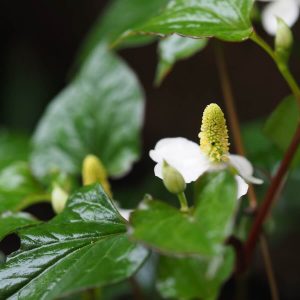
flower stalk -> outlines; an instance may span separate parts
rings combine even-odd
[[[188,203],[184,192],[180,192],[182,193],[177,194],[177,196],[179,200],[181,207],[180,211],[181,210],[183,212],[188,212],[189,208],[188,207]]]

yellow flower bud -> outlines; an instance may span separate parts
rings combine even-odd
[[[105,192],[111,197],[112,195],[109,182],[108,180],[108,176],[105,168],[100,160],[97,156],[93,155],[87,155],[84,160],[83,162],[82,173],[83,185],[89,185],[98,182],[101,184]]]
[[[176,169],[171,166],[165,161],[163,163],[162,172],[163,182],[166,188],[169,192],[174,194],[178,194],[182,193],[186,189],[186,185],[185,181],[183,177]]]
[[[200,147],[203,152],[207,155],[212,162],[226,162],[228,159],[229,144],[228,139],[228,132],[224,115],[220,107],[216,104],[212,103],[205,108],[203,115],[202,121],[201,130],[199,134],[200,142]]]

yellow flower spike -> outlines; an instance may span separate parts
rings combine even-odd
[[[229,144],[228,139],[228,130],[226,125],[226,121],[223,113],[220,107],[217,104],[213,103],[206,107],[203,113],[202,121],[201,130],[199,134],[200,142],[200,147],[203,152],[207,155],[212,162],[224,162],[228,161]]]
[[[101,184],[105,192],[112,198],[112,194],[106,170],[101,161],[97,156],[91,154],[86,156],[83,162],[82,171],[83,186],[84,185],[89,185],[98,182]]]

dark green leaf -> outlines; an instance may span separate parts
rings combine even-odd
[[[192,37],[214,37],[228,41],[241,41],[248,38],[252,31],[252,27],[250,22],[250,18],[253,0],[213,0],[209,1],[205,0],[171,0],[165,10],[160,14],[154,17],[141,26],[135,28],[135,32],[150,33],[161,35],[177,34]]]
[[[213,256],[219,252],[224,241],[231,231],[231,227],[238,203],[237,198],[236,183],[234,178],[228,171],[223,171],[204,175],[200,184],[195,209],[189,213],[183,213],[169,205],[155,200],[147,199],[143,202],[138,210],[132,213],[130,221],[132,226],[131,231],[132,237],[162,252],[173,254],[184,254],[188,255],[197,254],[207,256]]]
[[[157,287],[160,293],[164,298],[181,299],[187,300],[198,299],[212,300],[217,298],[221,286],[231,273],[233,269],[234,261],[234,253],[230,249],[226,249],[226,254],[211,259],[197,258],[174,258],[162,256],[160,259],[158,272]]]
[[[30,168],[26,162],[17,162],[7,167],[0,172],[0,213],[7,211],[18,211],[29,205],[39,201],[47,200],[48,195],[45,195],[41,187],[32,176]]]
[[[79,58],[82,62],[101,41],[105,40],[109,43],[113,42],[124,32],[143,23],[147,19],[158,13],[161,8],[167,4],[168,0],[121,0],[113,0],[109,5],[91,30],[89,34],[84,42],[81,50]],[[153,37],[147,36],[136,36],[127,38],[125,42],[127,46],[134,46],[141,45],[153,40]]]
[[[298,110],[297,104],[293,96],[289,96],[282,101],[281,102],[271,115],[267,121],[264,130],[266,134],[275,145],[282,151],[286,151],[290,143],[295,132],[300,119],[299,108]],[[296,155],[294,161],[298,163],[300,160],[300,151],[299,149]]]
[[[26,136],[21,134],[11,133],[7,131],[1,129],[0,134],[0,170],[7,166],[16,161],[24,161],[28,159],[30,149],[29,144],[29,138]]]
[[[95,286],[100,286],[120,281],[132,275],[147,257],[147,251],[142,247],[135,244],[128,239],[126,233],[126,221],[121,217],[111,201],[104,193],[100,185],[84,187],[68,199],[67,208],[59,215],[47,223],[18,231],[21,238],[21,250],[8,257],[6,263],[0,266],[1,289],[0,298],[23,299],[37,300],[42,299],[53,299],[64,294]]]
[[[194,39],[183,37],[176,35],[172,35],[160,41],[158,49],[159,55],[159,63],[157,68],[156,77],[156,84],[160,84],[167,75],[171,70],[176,61],[188,58],[204,48],[207,43],[207,39]]]
[[[30,225],[35,224],[38,222],[34,217],[27,213],[20,212],[20,213],[5,212],[1,214],[0,215],[0,240],[6,236],[7,235],[13,232],[22,227],[24,227]]]
[[[142,90],[136,77],[126,64],[112,54],[108,52],[105,45],[100,45],[86,62],[77,78],[51,103],[39,124],[34,136],[33,143],[32,168],[38,178],[45,177],[50,173],[58,170],[73,175],[80,175],[82,162],[86,154],[94,154],[99,157],[110,175],[119,176],[128,172],[132,165],[139,157],[140,147],[139,135],[143,119],[144,100]]]

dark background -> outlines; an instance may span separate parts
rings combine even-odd
[[[24,1],[9,1],[1,0],[0,5],[0,34],[1,38],[0,59],[0,126],[20,130],[31,133],[46,106],[51,100],[70,80],[73,63],[81,42],[105,6],[108,1],[59,0],[39,1],[30,0]],[[206,104],[214,101],[222,104],[222,96],[215,60],[213,40],[205,50],[186,61],[179,62],[160,88],[154,88],[153,83],[157,61],[156,44],[137,48],[123,50],[119,53],[137,73],[145,90],[147,101],[145,126],[143,131],[144,151],[148,152],[158,139],[168,136],[184,136],[196,141],[200,125],[202,111]],[[232,82],[237,109],[241,121],[245,122],[266,116],[273,110],[283,97],[289,94],[289,90],[270,58],[257,46],[249,41],[241,43],[223,43],[230,76]],[[271,252],[282,299],[299,299],[300,289],[300,261],[297,256],[300,250],[299,235],[289,236],[272,247]],[[269,299],[270,297],[262,262],[259,254],[253,266],[252,275],[245,276],[247,283],[248,299]],[[291,68],[296,78],[300,78],[299,40],[300,26],[299,22],[293,29],[296,41],[291,61]],[[153,167],[146,155],[146,159],[135,167],[129,180],[133,182],[146,170]],[[38,207],[32,211],[42,211],[42,218],[50,218],[52,214],[48,207]],[[229,295],[227,299],[232,299],[231,286],[237,284],[233,280],[224,291],[224,295]],[[272,44],[272,39],[265,34],[259,25],[256,29]],[[13,241],[6,240],[6,247]],[[244,294],[238,299],[246,299]]]

